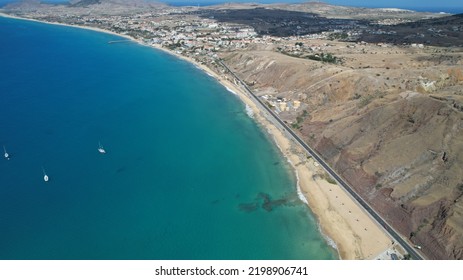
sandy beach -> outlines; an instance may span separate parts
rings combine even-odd
[[[392,246],[392,240],[376,222],[370,218],[362,208],[339,186],[335,184],[331,184],[323,178],[325,171],[312,159],[307,159],[306,153],[290,138],[271,122],[267,119],[266,115],[240,87],[225,79],[218,77],[220,82],[237,93],[241,100],[253,110],[255,118],[273,138],[276,144],[295,170],[299,187],[313,213],[317,216],[322,232],[332,240],[335,244],[341,259],[373,259]]]
[[[307,155],[298,144],[270,120],[268,115],[259,106],[246,92],[242,87],[229,80],[226,76],[221,76],[205,66],[191,59],[163,49],[165,51],[190,62],[217,79],[222,85],[236,93],[241,100],[253,111],[255,120],[267,131],[295,171],[298,181],[298,187],[308,205],[317,218],[322,231],[330,243],[334,243],[341,259],[374,259],[379,255],[393,246],[392,240],[382,228],[349,196],[345,190],[336,184],[332,184],[324,179],[325,171],[312,159],[307,159]]]
[[[322,231],[328,238],[335,243],[341,259],[374,259],[393,245],[392,239],[385,232],[340,186],[328,182],[324,177],[325,171],[304,152],[301,147],[276,126],[268,116],[240,85],[237,85],[226,76],[215,72],[206,66],[195,61],[194,60],[158,46],[147,45],[156,49],[161,50],[193,64],[218,80],[222,85],[235,92],[242,101],[254,111],[254,118],[271,136],[275,143],[293,167],[297,177],[299,190],[304,196],[310,208],[317,218]],[[107,30],[91,27],[70,25],[58,23],[45,22],[37,20],[17,17],[1,13],[0,16],[80,28],[117,35],[136,42],[146,46],[143,42],[123,34],[118,34]]]

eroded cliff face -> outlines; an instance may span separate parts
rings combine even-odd
[[[294,58],[268,50],[257,50],[223,55],[224,61],[261,95],[271,94],[291,100],[301,101],[303,105],[296,110],[280,112],[280,116],[289,123],[299,123],[294,129],[313,147],[392,225],[415,244],[420,245],[427,256],[433,259],[463,259],[463,253],[463,143],[463,70],[459,59],[441,60],[428,53],[406,52],[393,56],[394,50],[385,55],[355,56],[346,56],[343,65],[326,64],[310,60]]]

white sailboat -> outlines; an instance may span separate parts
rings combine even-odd
[[[49,178],[45,171],[45,170],[42,166],[42,169],[44,176],[43,178],[45,182],[48,182],[49,180]]]
[[[105,150],[99,141],[99,145],[98,149],[99,153],[104,154],[107,152]]]
[[[11,159],[9,157],[9,155],[6,150],[5,146],[3,146],[4,152],[4,156],[7,160]]]

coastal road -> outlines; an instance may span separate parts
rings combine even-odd
[[[289,134],[304,148],[306,152],[314,158],[337,182],[341,186],[352,196],[377,223],[383,227],[385,231],[403,247],[410,255],[413,259],[422,260],[423,258],[415,249],[392,228],[377,212],[372,209],[366,201],[359,196],[347,182],[343,179],[326,163],[324,159],[303,141],[299,136],[295,134],[289,126],[279,118],[279,116],[262,102],[260,98],[253,93],[250,89],[229,67],[224,64],[222,60],[219,60],[219,64],[227,70],[235,79],[239,81],[252,98],[254,98],[286,131]]]

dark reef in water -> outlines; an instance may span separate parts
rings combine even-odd
[[[287,196],[280,198],[276,199],[272,199],[270,195],[266,193],[261,192],[257,194],[254,202],[247,203],[243,203],[239,204],[239,210],[246,212],[252,212],[257,210],[261,208],[268,212],[273,211],[276,207],[283,206],[291,206],[301,202],[294,196]]]

